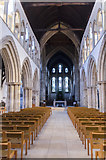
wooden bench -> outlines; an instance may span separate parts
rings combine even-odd
[[[83,135],[83,133],[84,131],[83,132],[84,126],[106,126],[106,122],[100,121],[88,121],[84,122],[86,121],[81,121],[79,126],[78,133],[81,140],[82,140],[81,138]]]
[[[88,141],[90,138],[90,133],[93,132],[104,132],[105,129],[106,131],[106,126],[84,126],[83,129],[83,133],[82,140],[84,143],[82,144],[85,144],[85,150],[86,148],[86,139],[88,143],[90,141]],[[88,148],[88,156],[89,154],[89,147],[87,144]]]
[[[7,121],[4,120],[2,121],[0,121],[0,125],[30,125],[31,127],[31,131],[35,132],[34,133],[34,139],[35,141],[36,132],[37,128],[36,121],[29,121],[25,120],[27,121],[23,121],[19,120],[21,121],[17,120],[19,121],[5,120]]]
[[[100,145],[100,151],[95,151],[95,159],[97,160],[97,156],[98,157],[101,159],[106,159],[106,140],[104,143],[103,141]]]
[[[15,132],[19,131],[23,131],[24,133],[24,138],[29,140],[29,142],[28,145],[29,143],[28,147],[30,150],[30,145],[31,135],[32,137],[32,145],[33,143],[33,132],[31,130],[31,126],[27,125],[3,125],[2,128],[3,131],[15,131]]]
[[[19,132],[9,131],[5,131],[4,134],[4,139],[8,139],[11,143],[11,148],[21,148],[21,160],[23,157],[23,150],[25,144],[25,155],[27,155],[27,139],[24,138],[24,132],[23,131]]]
[[[37,137],[40,130],[41,130],[41,125],[40,127],[41,124],[39,118],[31,117],[3,117],[2,121],[4,122],[5,121],[36,121],[36,137]]]
[[[101,143],[102,142],[104,141],[102,140],[106,140],[106,133],[102,132],[103,133],[97,133],[94,132],[90,133],[90,140],[88,141],[88,145],[90,142],[91,150],[91,159],[93,159],[93,149],[100,149]]]
[[[1,152],[0,158],[3,159],[11,159],[15,157],[16,160],[17,158],[17,150],[12,150],[11,147],[11,142],[6,142],[8,143],[2,142],[0,142],[0,154]]]

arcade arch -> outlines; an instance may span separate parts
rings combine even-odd
[[[99,90],[99,97],[100,107],[100,111],[105,112],[106,112],[106,104],[105,106],[106,102],[106,42],[104,41],[103,40],[102,47],[101,48],[99,57],[100,57],[98,60],[98,84],[99,88],[98,86]]]
[[[6,105],[8,111],[19,111],[20,109],[20,62],[19,57],[16,46],[15,45],[14,41],[11,36],[7,36],[1,40],[3,41],[1,42],[2,46],[0,46],[0,53],[4,63],[5,69],[6,79],[7,91],[7,95],[6,99],[7,103],[7,107]]]
[[[25,58],[25,59],[22,66],[21,79],[23,90],[23,106],[22,104],[23,108],[31,108],[32,106],[32,71],[30,62],[28,58]]]
[[[94,108],[98,108],[98,104],[97,89],[97,70],[95,60],[93,56],[90,56],[88,64],[88,93],[89,99],[88,106]]]

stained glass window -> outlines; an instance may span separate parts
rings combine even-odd
[[[59,65],[59,73],[63,72],[62,71],[62,65]]]
[[[55,92],[55,77],[52,77],[52,92]]]
[[[53,68],[52,71],[52,73],[55,73],[55,68]]]
[[[69,91],[68,86],[68,77],[65,77],[65,92],[68,92]]]
[[[68,68],[65,68],[65,73],[68,73]]]
[[[59,91],[62,91],[62,77],[59,77]]]

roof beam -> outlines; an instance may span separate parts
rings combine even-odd
[[[28,4],[34,7],[45,6],[61,6],[74,5],[90,5],[90,3],[86,2],[35,2],[31,4]]]

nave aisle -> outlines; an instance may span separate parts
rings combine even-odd
[[[28,151],[28,155],[24,157],[27,158],[90,158],[90,156],[87,156],[87,150],[85,150],[83,145],[82,145],[78,135],[77,132],[73,126],[71,121],[70,118],[69,118],[66,110],[54,110],[53,109],[52,114],[42,129],[42,130],[34,143],[34,145],[32,145],[30,150]]]

